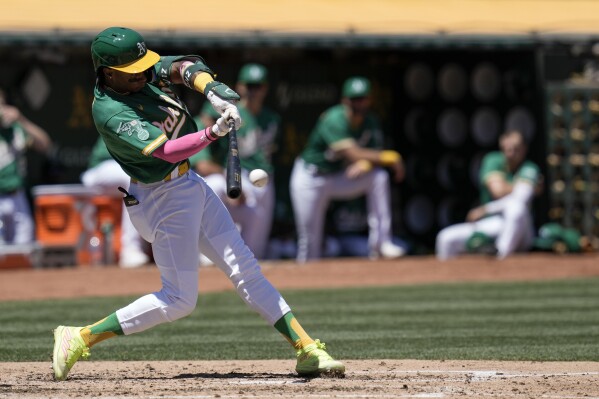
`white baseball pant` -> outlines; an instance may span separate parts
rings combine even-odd
[[[30,207],[24,190],[19,190],[11,194],[0,194],[0,224],[2,224],[2,236],[0,236],[0,242],[4,241],[9,244],[31,244],[34,240],[34,223]]]
[[[295,162],[291,175],[290,190],[298,237],[298,247],[297,262],[304,262],[311,259],[321,258],[322,250],[325,218],[327,209],[331,200],[351,199],[366,194],[369,233],[368,240],[370,250],[378,250],[383,243],[391,242],[391,214],[390,207],[391,199],[388,173],[383,168],[375,167],[369,172],[359,177],[351,179],[346,176],[344,171],[330,174],[315,174],[308,170],[303,160],[299,157]]]
[[[291,310],[282,296],[265,278],[255,257],[246,245],[226,208],[218,197],[200,176],[190,170],[183,176],[170,181],[150,184],[131,184],[129,192],[139,200],[139,204],[127,208],[133,223],[143,238],[151,243],[155,262],[161,274],[162,287],[160,291],[144,296],[116,312],[120,325],[126,335],[143,331],[161,323],[173,321],[191,313],[196,305],[198,293],[199,259],[200,251],[215,263],[231,281],[242,299],[271,325]]]
[[[249,172],[243,168],[241,173],[242,183],[242,191],[245,201],[240,204],[232,205],[227,201],[226,184],[226,177],[222,174],[212,174],[204,178],[206,182],[223,202],[229,211],[234,221],[239,227],[243,240],[258,259],[264,259],[266,256],[274,212],[275,196],[274,182],[271,176],[267,185],[260,187],[253,186],[249,179]]]
[[[504,258],[515,252],[528,250],[532,246],[535,234],[533,220],[529,208],[529,204],[534,194],[534,188],[528,182],[517,182],[513,188],[512,193],[498,200],[491,202],[485,206],[490,212],[495,214],[472,223],[462,223],[446,227],[439,232],[436,239],[436,254],[438,259],[445,260],[452,258],[466,251],[465,245],[469,237],[475,232],[481,232],[495,239],[498,258]]]

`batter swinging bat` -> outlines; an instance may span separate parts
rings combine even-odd
[[[228,135],[229,137],[229,147],[227,163],[227,196],[234,199],[240,196],[242,187],[241,186],[241,171],[236,132],[234,125],[234,122],[231,122],[231,129]]]

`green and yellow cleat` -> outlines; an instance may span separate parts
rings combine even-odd
[[[54,331],[53,369],[55,380],[62,381],[66,379],[70,370],[79,358],[86,359],[90,356],[89,349],[84,342],[80,334],[81,327],[58,326]]]
[[[344,375],[345,371],[345,366],[339,361],[335,360],[326,352],[325,344],[320,342],[319,340],[315,340],[315,342],[302,349],[297,351],[297,361],[296,370],[298,374],[303,375],[312,375],[312,376],[321,374],[338,375]]]

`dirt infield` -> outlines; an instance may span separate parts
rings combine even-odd
[[[79,397],[98,398],[240,398],[465,398],[583,398],[590,399],[599,397],[599,366],[595,363],[526,363],[516,362],[388,360],[346,361],[348,371],[344,379],[323,378],[307,379],[292,373],[293,361],[146,362],[79,362],[68,380],[63,382],[51,381],[49,364],[33,363],[0,364],[0,398],[75,398]]]
[[[291,261],[262,262],[263,273],[279,289],[292,289],[392,285],[454,282],[543,280],[599,276],[599,254],[585,255],[558,256],[547,254],[517,256],[501,261],[487,257],[471,256],[445,262],[440,262],[429,256],[404,258],[399,260],[375,261],[358,258],[331,259],[299,265]],[[87,267],[52,269],[0,271],[0,301],[14,300],[68,298],[86,296],[141,295],[160,289],[160,280],[157,268],[152,266],[135,269],[121,269],[117,267]],[[200,268],[200,292],[213,292],[231,290],[232,286],[223,273],[215,267]]]
[[[292,359],[265,361],[79,362],[66,382],[54,382],[51,377],[50,363],[0,363],[0,398],[165,398],[496,398],[575,398],[599,399],[599,362],[528,362],[373,360],[345,360],[347,371],[346,378],[301,378],[293,373],[294,363]],[[280,289],[289,289],[413,284],[424,283],[478,281],[516,281],[599,276],[599,255],[563,256],[537,254],[516,257],[501,262],[485,257],[469,257],[447,262],[438,262],[432,257],[415,257],[394,261],[373,262],[363,259],[335,259],[299,266],[291,262],[263,262],[265,276]],[[17,300],[143,294],[160,288],[159,274],[154,266],[126,271],[115,267],[41,270],[0,272],[0,300]],[[200,271],[200,292],[212,292],[232,289],[228,280],[213,266]]]

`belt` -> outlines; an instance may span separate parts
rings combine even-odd
[[[190,164],[189,160],[186,160],[186,161],[180,164],[175,168],[166,176],[162,179],[162,182],[167,182],[182,176],[187,173],[190,169]],[[137,179],[131,178],[131,183],[134,184],[138,184],[139,182]]]

